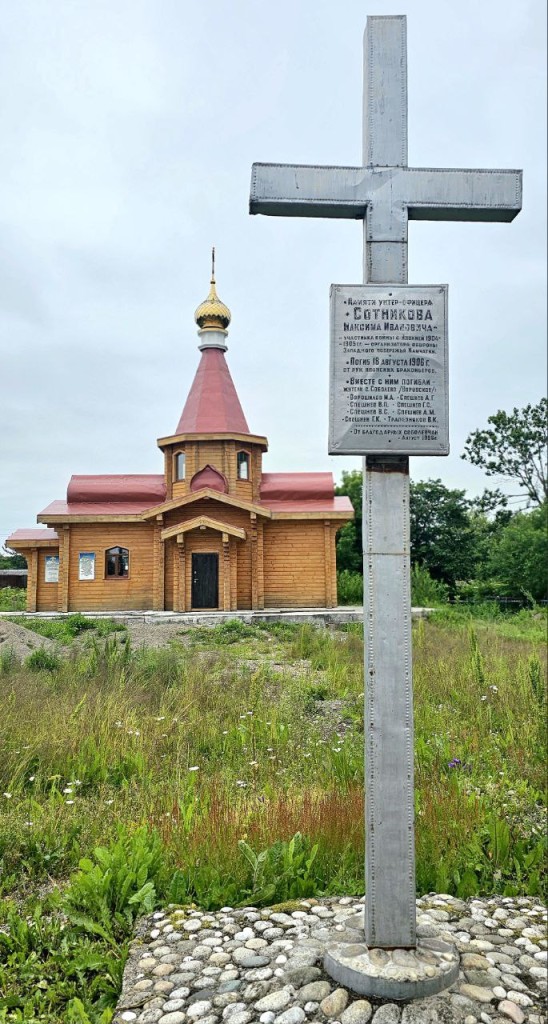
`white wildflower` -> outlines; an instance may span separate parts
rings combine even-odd
[[[199,766],[192,766],[188,768],[188,770],[193,772],[199,770]]]

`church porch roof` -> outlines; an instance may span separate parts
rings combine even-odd
[[[31,528],[27,529],[18,529],[6,539],[6,546],[16,549],[24,547],[32,548],[35,547],[57,547],[59,539],[56,530],[49,528],[44,529],[36,528]]]

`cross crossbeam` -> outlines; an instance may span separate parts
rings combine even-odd
[[[405,211],[412,220],[482,221],[512,221],[521,209],[521,172],[516,170],[477,170],[467,169],[339,167],[253,163],[250,199],[250,212],[274,216],[296,216],[353,219],[371,219],[370,235],[377,235],[376,228],[403,241],[406,237]]]

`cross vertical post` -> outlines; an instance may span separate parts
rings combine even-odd
[[[441,958],[434,976],[420,978],[420,956],[412,953],[416,945],[415,888],[409,490],[409,454],[448,454],[448,439],[437,448],[429,446],[431,419],[422,420],[424,431],[397,434],[389,411],[391,398],[385,386],[383,402],[374,401],[378,416],[350,415],[343,422],[363,425],[329,437],[332,454],[365,454],[363,508],[366,783],[366,864],[365,947],[360,947],[361,922],[352,922],[358,936],[349,954],[342,949],[326,954],[326,969],[340,981],[360,993],[404,999],[436,992],[452,983],[458,972],[458,955],[448,946],[428,953]],[[370,287],[403,289],[407,282],[408,220],[511,222],[521,209],[522,176],[519,170],[409,168],[407,161],[407,65],[405,16],[376,16],[367,18],[364,46],[363,158],[361,167],[266,164],[253,164],[249,212],[271,215],[362,219],[364,235],[363,283]],[[413,968],[401,984],[380,969],[392,948]],[[366,378],[344,382],[367,398],[372,370],[365,370]],[[364,335],[355,344],[357,353],[373,355],[372,334]],[[394,360],[356,359],[358,366],[392,365]],[[393,327],[384,297],[384,328]],[[373,377],[376,394],[389,382]],[[445,374],[439,378],[441,394],[448,397]],[[337,353],[337,337],[332,323],[332,355]],[[338,401],[332,390],[330,405],[334,411]],[[345,411],[356,413],[349,396]],[[376,948],[379,955],[370,960],[367,951]],[[442,295],[447,286],[429,286]],[[399,304],[389,291],[390,305]],[[335,291],[354,286],[333,285]],[[412,414],[404,423],[417,423]]]
[[[364,692],[366,858],[365,862],[365,942],[370,947],[415,947],[416,938],[413,751],[413,713],[410,580],[409,459],[405,456],[365,456],[363,462]],[[404,17],[369,17],[364,38],[363,165],[407,167],[407,83],[406,22]],[[364,222],[364,283],[407,283],[407,207],[378,204],[368,209]]]

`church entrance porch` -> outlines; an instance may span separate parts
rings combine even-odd
[[[192,557],[191,586],[191,609],[217,609],[219,604],[219,557],[217,553],[193,552]]]

